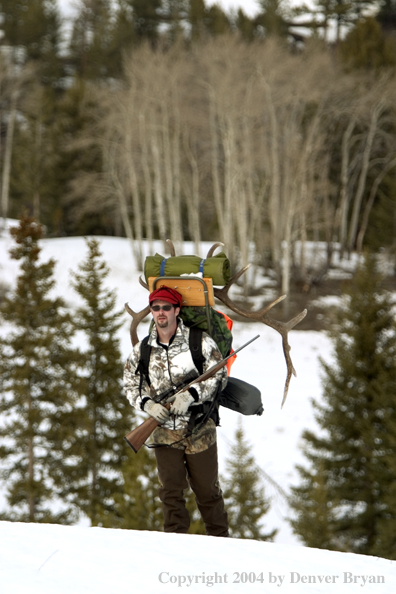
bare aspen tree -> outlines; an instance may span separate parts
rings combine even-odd
[[[349,165],[351,141],[352,134],[356,124],[356,115],[353,114],[349,121],[342,138],[340,182],[340,198],[336,221],[339,232],[340,255],[342,254],[346,246],[347,226],[348,207],[349,195],[348,191],[349,175]]]
[[[314,220],[312,213],[315,208],[316,199],[315,195],[319,166],[324,149],[325,137],[323,130],[329,99],[325,86],[321,80],[323,68],[327,66],[325,59],[319,56],[307,56],[303,64],[287,53],[280,55],[278,46],[270,47],[266,59],[262,61],[258,74],[262,91],[262,101],[264,112],[262,133],[264,137],[264,153],[263,164],[267,169],[267,175],[269,179],[268,211],[271,233],[271,244],[273,263],[281,279],[282,291],[287,293],[290,287],[291,266],[294,242],[307,234],[307,228],[312,227]]]
[[[348,251],[351,252],[355,245],[358,227],[358,223],[364,191],[365,191],[369,165],[371,155],[375,136],[378,130],[378,121],[385,107],[384,103],[381,98],[372,108],[370,116],[370,121],[362,153],[362,159],[357,187],[353,202],[352,213],[349,229],[348,238]]]
[[[327,242],[327,265],[331,265],[331,256],[335,242],[354,247],[363,237],[378,188],[396,156],[386,126],[393,86],[389,79],[379,79],[373,85],[365,75],[344,75],[328,53],[319,49],[293,54],[275,40],[244,45],[236,36],[223,36],[192,47],[188,53],[179,47],[153,50],[147,46],[135,50],[132,58],[126,60],[124,86],[115,90],[109,103],[107,134],[113,144],[107,160],[108,175],[123,218],[129,216],[133,241],[141,242],[143,235],[151,242],[158,237],[164,242],[169,236],[178,246],[188,237],[192,239],[196,253],[202,238],[222,241],[231,260],[243,265],[251,260],[251,248],[264,259],[270,260],[284,292],[289,292],[293,271],[308,284],[313,275],[306,262],[305,247],[308,240]],[[131,234],[125,222],[126,235]]]
[[[6,131],[3,152],[3,157],[1,177],[1,215],[3,219],[3,228],[6,229],[6,220],[9,210],[9,201],[11,177],[11,162],[13,150],[16,119],[23,88],[24,84],[34,78],[35,74],[34,70],[30,65],[21,67],[14,63],[14,55],[10,58],[5,55],[1,58],[0,67],[0,81],[1,85],[0,90],[2,103],[6,105],[6,109],[3,108],[2,116]]]
[[[186,126],[183,136],[183,149],[191,171],[190,175],[186,172],[183,174],[182,181],[187,207],[189,231],[194,244],[195,254],[200,252],[201,233],[200,226],[200,179],[198,161],[193,149],[190,145],[189,133]]]
[[[17,104],[20,89],[16,88],[12,92],[10,106],[7,129],[5,142],[3,166],[1,192],[1,206],[3,221],[3,227],[6,228],[5,221],[8,215],[9,199],[10,176],[11,170],[11,161],[13,142],[15,122],[16,118]]]

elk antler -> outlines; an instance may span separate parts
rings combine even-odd
[[[176,255],[176,254],[173,242],[169,239],[167,239],[166,242],[168,245],[170,252],[171,257],[175,257]]]
[[[215,250],[219,247],[225,246],[223,245],[225,244],[221,242],[217,242],[210,248],[207,254],[207,258],[208,258],[212,257]]]
[[[138,313],[135,312],[130,308],[128,303],[125,303],[125,310],[132,316],[132,320],[130,328],[130,333],[132,345],[135,346],[139,341],[137,333],[137,328],[140,322],[150,313],[150,309],[149,305]]]
[[[214,293],[216,297],[230,309],[236,313],[243,316],[263,323],[274,329],[282,335],[282,344],[287,366],[287,373],[281,409],[285,403],[292,374],[297,376],[291,360],[290,353],[291,348],[288,342],[288,332],[304,318],[307,313],[306,309],[286,323],[274,319],[267,316],[268,311],[275,305],[284,299],[287,295],[282,295],[258,311],[250,311],[243,308],[233,302],[228,295],[229,289],[242,275],[250,266],[250,263],[233,276],[226,286],[221,289],[214,287]]]
[[[148,283],[143,280],[142,276],[139,277],[139,282],[142,287],[148,290],[149,290],[149,286]]]

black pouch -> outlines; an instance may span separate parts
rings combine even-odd
[[[261,415],[264,411],[261,399],[261,393],[258,388],[240,379],[229,377],[226,387],[223,389],[218,398],[218,403],[219,405],[244,415]]]

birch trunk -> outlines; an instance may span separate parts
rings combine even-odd
[[[141,163],[143,174],[145,192],[144,193],[145,197],[144,206],[144,219],[149,253],[153,253],[153,241],[154,237],[153,224],[153,214],[152,201],[153,187],[149,161],[149,152],[147,140],[145,117],[142,113],[139,116],[139,131],[141,151]]]
[[[166,206],[163,194],[163,184],[161,166],[159,141],[157,136],[153,130],[150,137],[151,147],[151,151],[153,159],[154,184],[153,188],[154,192],[154,201],[156,213],[156,219],[159,231],[159,236],[163,243],[165,249],[167,245],[166,243],[167,235],[167,217]]]
[[[336,214],[336,227],[338,231],[338,239],[340,246],[340,258],[341,258],[346,248],[347,226],[348,207],[349,197],[348,191],[349,173],[349,154],[352,134],[356,123],[356,118],[354,115],[349,122],[346,130],[342,137],[341,156],[341,177],[340,200],[338,211]]]
[[[13,145],[13,140],[16,116],[18,96],[19,96],[19,90],[14,90],[11,96],[11,100],[8,125],[7,128],[4,152],[1,195],[1,206],[3,221],[3,229],[6,230],[6,220],[8,216],[10,179],[12,151]]]
[[[355,246],[360,212],[367,179],[367,174],[369,166],[369,162],[375,135],[377,131],[378,120],[384,108],[382,101],[372,110],[370,121],[370,124],[362,157],[362,163],[359,178],[357,190],[355,195],[348,237],[348,251],[351,252]]]
[[[184,151],[191,169],[191,187],[186,180],[184,194],[186,196],[188,213],[189,231],[194,244],[194,249],[196,254],[200,254],[200,246],[201,240],[199,211],[200,207],[199,173],[198,163],[189,144],[188,135],[185,131],[184,138]]]

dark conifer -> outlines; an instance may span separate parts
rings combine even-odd
[[[2,29],[4,36],[3,43],[13,48],[13,59],[20,64],[26,60],[36,62],[41,82],[48,84],[59,84],[59,79],[62,75],[62,69],[60,56],[61,34],[61,21],[56,0],[0,0],[0,13],[2,17]]]
[[[386,557],[396,559],[396,499],[394,495],[396,476],[396,331],[391,298],[381,287],[381,278],[376,271],[374,257],[367,257],[347,292],[348,298],[346,308],[339,311],[338,322],[334,334],[335,360],[332,364],[324,363],[324,405],[316,405],[318,423],[321,429],[319,435],[309,430],[303,434],[305,455],[310,464],[309,469],[300,469],[302,483],[294,489],[293,509],[298,513],[292,524],[305,543],[312,546]],[[322,531],[313,532],[313,525],[324,527]]]
[[[155,457],[152,450],[142,447],[138,454],[134,454],[130,448],[122,469],[124,480],[124,491],[115,496],[116,505],[115,526],[120,528],[138,530],[148,530],[161,531],[163,527],[163,518],[161,504],[158,495],[159,484]]]
[[[10,509],[1,515],[2,519],[32,522],[71,522],[73,518],[72,507],[62,504],[65,472],[64,441],[65,419],[72,409],[76,374],[76,353],[71,349],[72,325],[70,316],[66,313],[63,300],[50,295],[55,283],[53,276],[55,263],[51,260],[47,262],[40,261],[40,241],[43,235],[43,227],[33,219],[23,216],[17,228],[12,228],[11,233],[17,245],[11,251],[11,257],[21,263],[16,289],[4,298],[1,307],[1,315],[7,326],[7,333],[0,341],[0,412],[2,420],[0,431],[0,457],[3,469],[1,474],[6,490],[6,498]]]
[[[396,65],[396,42],[394,37],[388,35],[382,30],[378,21],[374,17],[369,17],[364,19],[359,20],[354,28],[347,35],[340,45],[340,54],[343,61],[350,70],[356,69],[366,71],[370,70],[376,71]]]
[[[109,269],[103,259],[97,240],[87,240],[88,254],[86,259],[80,264],[78,272],[73,275],[73,285],[82,300],[82,305],[78,309],[74,321],[86,344],[80,356],[80,397],[78,405],[70,416],[70,424],[73,429],[68,455],[71,461],[69,470],[70,486],[67,497],[89,517],[93,525],[111,526],[116,524],[115,499],[116,495],[123,492],[123,482],[122,468],[129,452],[122,437],[130,430],[132,422],[132,409],[122,392],[122,382],[123,362],[121,358],[119,339],[117,334],[121,324],[120,318],[123,312],[115,311],[116,296],[114,291],[108,289],[105,284]]]
[[[230,456],[226,463],[227,477],[224,481],[224,497],[228,516],[230,535],[235,538],[252,539],[263,541],[272,541],[278,530],[267,533],[263,532],[262,517],[269,511],[270,503],[265,494],[258,467],[250,451],[250,447],[245,438],[241,421],[239,423],[235,436],[235,442],[231,449]]]

